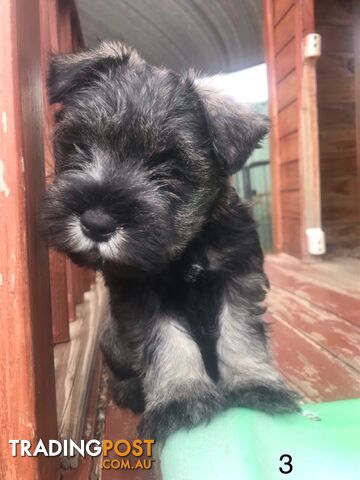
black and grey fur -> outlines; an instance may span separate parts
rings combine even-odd
[[[42,215],[50,242],[76,262],[102,271],[110,292],[111,317],[102,334],[101,344],[107,362],[114,373],[114,397],[118,404],[144,413],[139,427],[142,435],[163,439],[178,428],[187,428],[208,420],[221,408],[243,406],[271,412],[289,412],[298,410],[295,394],[287,388],[272,364],[267,345],[266,326],[262,318],[267,279],[263,271],[263,257],[252,215],[231,186],[229,176],[239,170],[268,130],[267,119],[249,111],[217,92],[208,81],[195,81],[193,74],[182,75],[148,65],[133,49],[111,42],[82,53],[57,57],[52,61],[49,76],[50,101],[62,103],[55,134],[56,179],[48,191]]]

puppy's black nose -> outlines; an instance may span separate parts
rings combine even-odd
[[[94,209],[86,210],[81,216],[81,225],[82,229],[86,236],[96,241],[106,241],[111,235],[115,231],[117,224],[115,219],[104,211],[101,209],[98,208]]]

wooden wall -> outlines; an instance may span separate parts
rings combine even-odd
[[[298,110],[299,106],[298,89],[298,71],[296,63],[297,53],[296,24],[296,6],[294,1],[289,0],[285,1],[274,2],[274,34],[275,70],[277,94],[279,158],[279,185],[280,207],[282,226],[282,251],[295,255],[300,255],[300,244],[299,239],[300,234],[299,149],[298,143],[299,133],[299,123]]]
[[[53,110],[48,106],[45,84],[49,54],[58,52],[61,45],[59,38],[64,29],[71,33],[69,50],[82,43],[73,0],[1,0],[0,5],[0,66],[0,99],[0,229],[1,233],[0,264],[0,296],[2,333],[0,337],[0,390],[2,397],[2,406],[0,410],[0,478],[32,480],[39,479],[56,479],[60,477],[59,459],[55,457],[11,457],[9,439],[26,439],[35,444],[40,437],[46,445],[48,440],[58,438],[53,347],[53,333],[56,341],[68,340],[69,310],[82,301],[82,295],[94,277],[83,270],[70,266],[71,276],[67,272],[65,259],[55,254],[50,254],[39,228],[39,210],[46,183],[53,176],[54,164],[49,137],[53,121]],[[58,14],[64,10],[69,14],[63,18]]]
[[[305,251],[304,242],[305,221],[304,214],[304,197],[302,189],[302,181],[301,158],[302,151],[301,138],[301,118],[300,114],[303,102],[302,93],[303,70],[302,45],[303,37],[308,33],[313,31],[312,0],[264,0],[264,31],[265,47],[270,95],[270,116],[272,121],[271,144],[271,154],[274,208],[274,226],[275,250],[299,257],[303,256]]]
[[[0,479],[57,479],[58,459],[40,456],[32,458],[10,456],[9,439],[43,439],[44,443],[57,436],[54,369],[52,343],[48,250],[39,233],[37,214],[39,204],[44,187],[43,154],[43,97],[41,77],[41,53],[39,4],[37,0],[1,0],[0,5],[0,107],[1,116],[0,141],[0,228],[1,232],[0,265],[0,299],[1,311],[0,364],[1,368],[0,385],[2,404],[0,411],[0,455],[6,459],[0,461]]]
[[[355,14],[357,1],[315,0],[315,11],[316,31],[322,35],[322,55],[318,63],[317,79],[318,83],[318,99],[322,208],[323,226],[326,233],[329,251],[333,251],[341,247],[352,247],[359,244],[360,201],[359,190],[360,169],[358,162],[359,148],[359,125],[356,120],[360,106],[360,99],[355,100],[355,91],[360,92],[359,80],[359,62],[360,46],[355,50],[360,38],[354,27],[359,27]]]

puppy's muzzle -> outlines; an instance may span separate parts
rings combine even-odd
[[[81,228],[84,234],[91,239],[98,242],[103,242],[108,240],[115,231],[117,226],[116,220],[110,215],[100,208],[86,210],[80,217],[81,223]]]

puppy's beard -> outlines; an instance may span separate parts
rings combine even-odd
[[[102,242],[96,242],[85,235],[82,230],[79,217],[74,215],[69,218],[66,225],[67,237],[67,242],[70,250],[75,253],[85,254],[96,251],[98,253],[102,260],[114,262],[118,261],[124,251],[124,247],[126,240],[126,236],[123,227],[118,227],[114,234],[106,241]]]
[[[101,257],[104,260],[115,262],[119,260],[122,255],[124,251],[124,246],[126,242],[126,236],[123,228],[119,227],[116,231],[106,242],[101,242],[96,245],[98,249]]]
[[[68,220],[66,224],[67,239],[67,243],[70,250],[75,253],[87,253],[95,249],[96,249],[97,243],[92,240],[84,235],[82,231],[79,217],[72,215]]]

